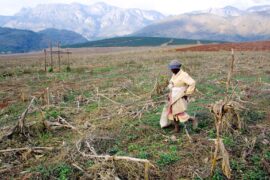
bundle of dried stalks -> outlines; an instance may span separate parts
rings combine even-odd
[[[215,150],[213,155],[212,156],[212,164],[211,171],[213,176],[215,170],[218,158],[218,154],[220,154],[222,161],[222,169],[225,176],[229,179],[231,178],[231,170],[229,162],[229,155],[225,147],[221,138],[220,137],[222,133],[224,125],[226,125],[226,127],[231,127],[230,122],[232,120],[225,118],[227,117],[226,114],[228,113],[228,109],[232,109],[234,113],[234,105],[233,107],[230,103],[228,104],[222,100],[219,101],[212,105],[210,111],[214,114],[215,120],[216,133],[217,139],[213,140],[215,141]],[[238,126],[240,126],[241,124],[239,123]],[[237,121],[240,122],[242,121],[240,120]],[[239,118],[238,114],[237,117]]]
[[[239,103],[235,101],[231,100],[228,101],[225,97],[225,100],[220,100],[209,106],[210,107],[210,111],[214,116],[215,120],[215,124],[217,128],[220,132],[221,134],[224,130],[225,131],[227,132],[231,130],[232,131],[239,130],[243,128],[243,123],[241,118],[240,117],[239,112],[245,108]]]
[[[73,126],[69,123],[63,118],[61,116],[57,116],[59,117],[54,121],[43,120],[45,121],[43,122],[45,126],[48,130],[54,130],[64,128],[68,128],[73,130],[76,131],[81,134],[81,133],[77,128]]]
[[[225,147],[222,139],[220,138],[216,138],[218,139],[214,139],[215,145],[215,150],[213,155],[212,156],[212,161],[211,172],[213,176],[216,167],[217,161],[220,159],[222,159],[222,170],[225,176],[229,179],[231,178],[231,170],[229,160],[229,155]],[[219,155],[221,156],[218,156]]]
[[[153,100],[152,97],[153,93],[155,93],[156,87],[156,83],[151,92],[141,95],[142,96],[135,95],[131,92],[132,96],[136,97],[136,98],[133,102],[125,103],[121,103],[115,100],[109,96],[105,94],[100,92],[98,88],[96,88],[96,93],[95,97],[90,100],[98,104],[98,106],[99,110],[103,109],[101,106],[101,100],[104,100],[108,102],[113,104],[113,106],[108,106],[111,108],[106,108],[106,111],[108,111],[108,116],[99,118],[97,119],[102,119],[106,118],[107,119],[112,119],[115,117],[119,117],[117,118],[124,117],[130,117],[133,119],[141,119],[142,115],[146,112],[148,112],[152,109],[153,109],[157,108],[160,104],[164,103],[164,100],[161,100],[165,97],[164,95],[154,98],[157,100]]]
[[[12,138],[13,135],[16,134],[21,134],[25,136],[26,135],[25,128],[25,119],[27,115],[35,100],[35,97],[33,97],[30,103],[26,109],[22,114],[19,119],[16,125],[6,134],[0,139],[0,142],[4,141],[4,140]]]
[[[89,171],[80,167],[75,163],[76,168],[83,172],[86,177],[90,178],[98,177],[106,179],[107,176],[111,178],[116,179],[122,176],[127,177],[134,179],[140,179],[144,178],[146,180],[150,179],[152,172],[153,171],[157,172],[156,168],[150,161],[145,159],[141,159],[125,156],[113,156],[105,154],[98,154],[94,146],[91,142],[91,140],[81,139],[76,144],[77,151],[85,160],[85,158],[94,160],[96,163],[94,169]]]
[[[5,157],[8,154],[6,153],[10,153],[10,156],[16,156],[16,157],[21,159],[25,161],[31,158],[32,157],[39,158],[43,154],[48,151],[52,151],[55,149],[52,147],[27,147],[23,148],[19,148],[9,149],[0,150],[0,154],[4,154]]]
[[[245,143],[245,147],[243,153],[242,152],[242,157],[243,161],[246,161],[246,157],[250,155],[251,155],[252,152],[255,146],[257,139],[258,138],[254,137],[249,140],[248,138],[246,138],[244,139]]]

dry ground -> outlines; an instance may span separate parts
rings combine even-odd
[[[214,119],[206,107],[225,96],[225,84],[230,61],[230,52],[176,52],[169,48],[105,48],[72,50],[74,54],[69,58],[72,62],[70,72],[67,68],[67,59],[63,55],[64,63],[60,72],[55,66],[54,72],[44,72],[43,55],[40,53],[0,56],[0,120],[1,136],[5,135],[9,129],[13,127],[34,95],[36,100],[27,117],[25,135],[17,134],[0,143],[1,150],[12,148],[27,148],[23,150],[0,153],[0,179],[75,179],[79,178],[86,179],[141,179],[146,178],[143,164],[120,160],[104,160],[84,156],[88,154],[126,156],[149,160],[156,167],[149,170],[149,179],[225,179],[219,167],[215,172],[214,177],[210,177],[211,155],[214,145],[210,139],[215,137]],[[247,108],[239,113],[245,125],[244,129],[223,135],[224,143],[230,155],[230,162],[234,179],[269,179],[270,152],[269,148],[270,136],[270,51],[250,51],[240,52],[236,51],[235,72],[233,76],[233,84],[235,88],[235,97]],[[195,114],[199,121],[199,127],[196,131],[191,129],[191,125],[187,124],[188,131],[194,142],[190,143],[183,129],[175,138],[171,132],[172,128],[164,129],[159,129],[159,119],[166,97],[165,85],[170,76],[167,66],[168,62],[176,58],[180,59],[184,65],[184,69],[197,81],[197,90],[189,107],[189,114]],[[48,129],[42,124],[45,120],[51,122],[58,121],[60,116],[77,129],[64,128],[55,130]],[[27,147],[54,147],[52,151],[44,149],[37,151]],[[49,106],[47,101],[49,93]]]
[[[184,48],[178,48],[177,51],[223,51],[231,51],[231,49],[233,49],[237,51],[269,51],[270,47],[270,41],[260,41],[256,42],[252,42],[234,43],[214,44],[211,44],[196,46]]]

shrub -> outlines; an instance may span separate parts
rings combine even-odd
[[[48,109],[45,113],[45,118],[48,119],[52,118],[56,119],[60,114],[60,112],[53,108]]]
[[[51,67],[49,67],[48,70],[48,72],[51,72],[49,73],[53,72],[53,68]]]
[[[158,161],[157,162],[160,166],[164,166],[175,163],[176,161],[180,160],[180,156],[179,158],[176,153],[163,153],[159,155],[161,156],[160,157]]]
[[[41,176],[41,179],[52,179],[50,178],[55,177],[60,180],[65,180],[69,179],[69,177],[72,173],[72,169],[69,165],[64,163],[59,163],[61,164],[55,164],[47,166],[43,165],[40,165],[30,171],[34,172],[38,172]]]
[[[71,70],[70,66],[67,66],[66,68],[66,72],[70,72]]]

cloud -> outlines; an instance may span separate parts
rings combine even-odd
[[[157,0],[99,0],[1,0],[0,7],[0,13],[6,15],[12,15],[17,12],[23,7],[33,7],[38,4],[55,3],[69,3],[76,2],[89,5],[97,2],[102,1],[112,5],[124,8],[139,8],[149,10],[156,10],[166,14],[180,14],[186,12],[211,8],[219,8],[230,5],[243,9],[250,7],[250,6],[266,4],[270,5],[270,0]]]
[[[264,3],[269,3],[269,0],[251,0],[255,3],[261,4]]]

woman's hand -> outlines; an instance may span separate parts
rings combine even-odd
[[[184,97],[183,95],[183,100],[184,98],[187,102],[188,100],[188,96],[185,95]]]
[[[167,86],[170,91],[174,86],[173,82],[169,82],[169,85]]]

